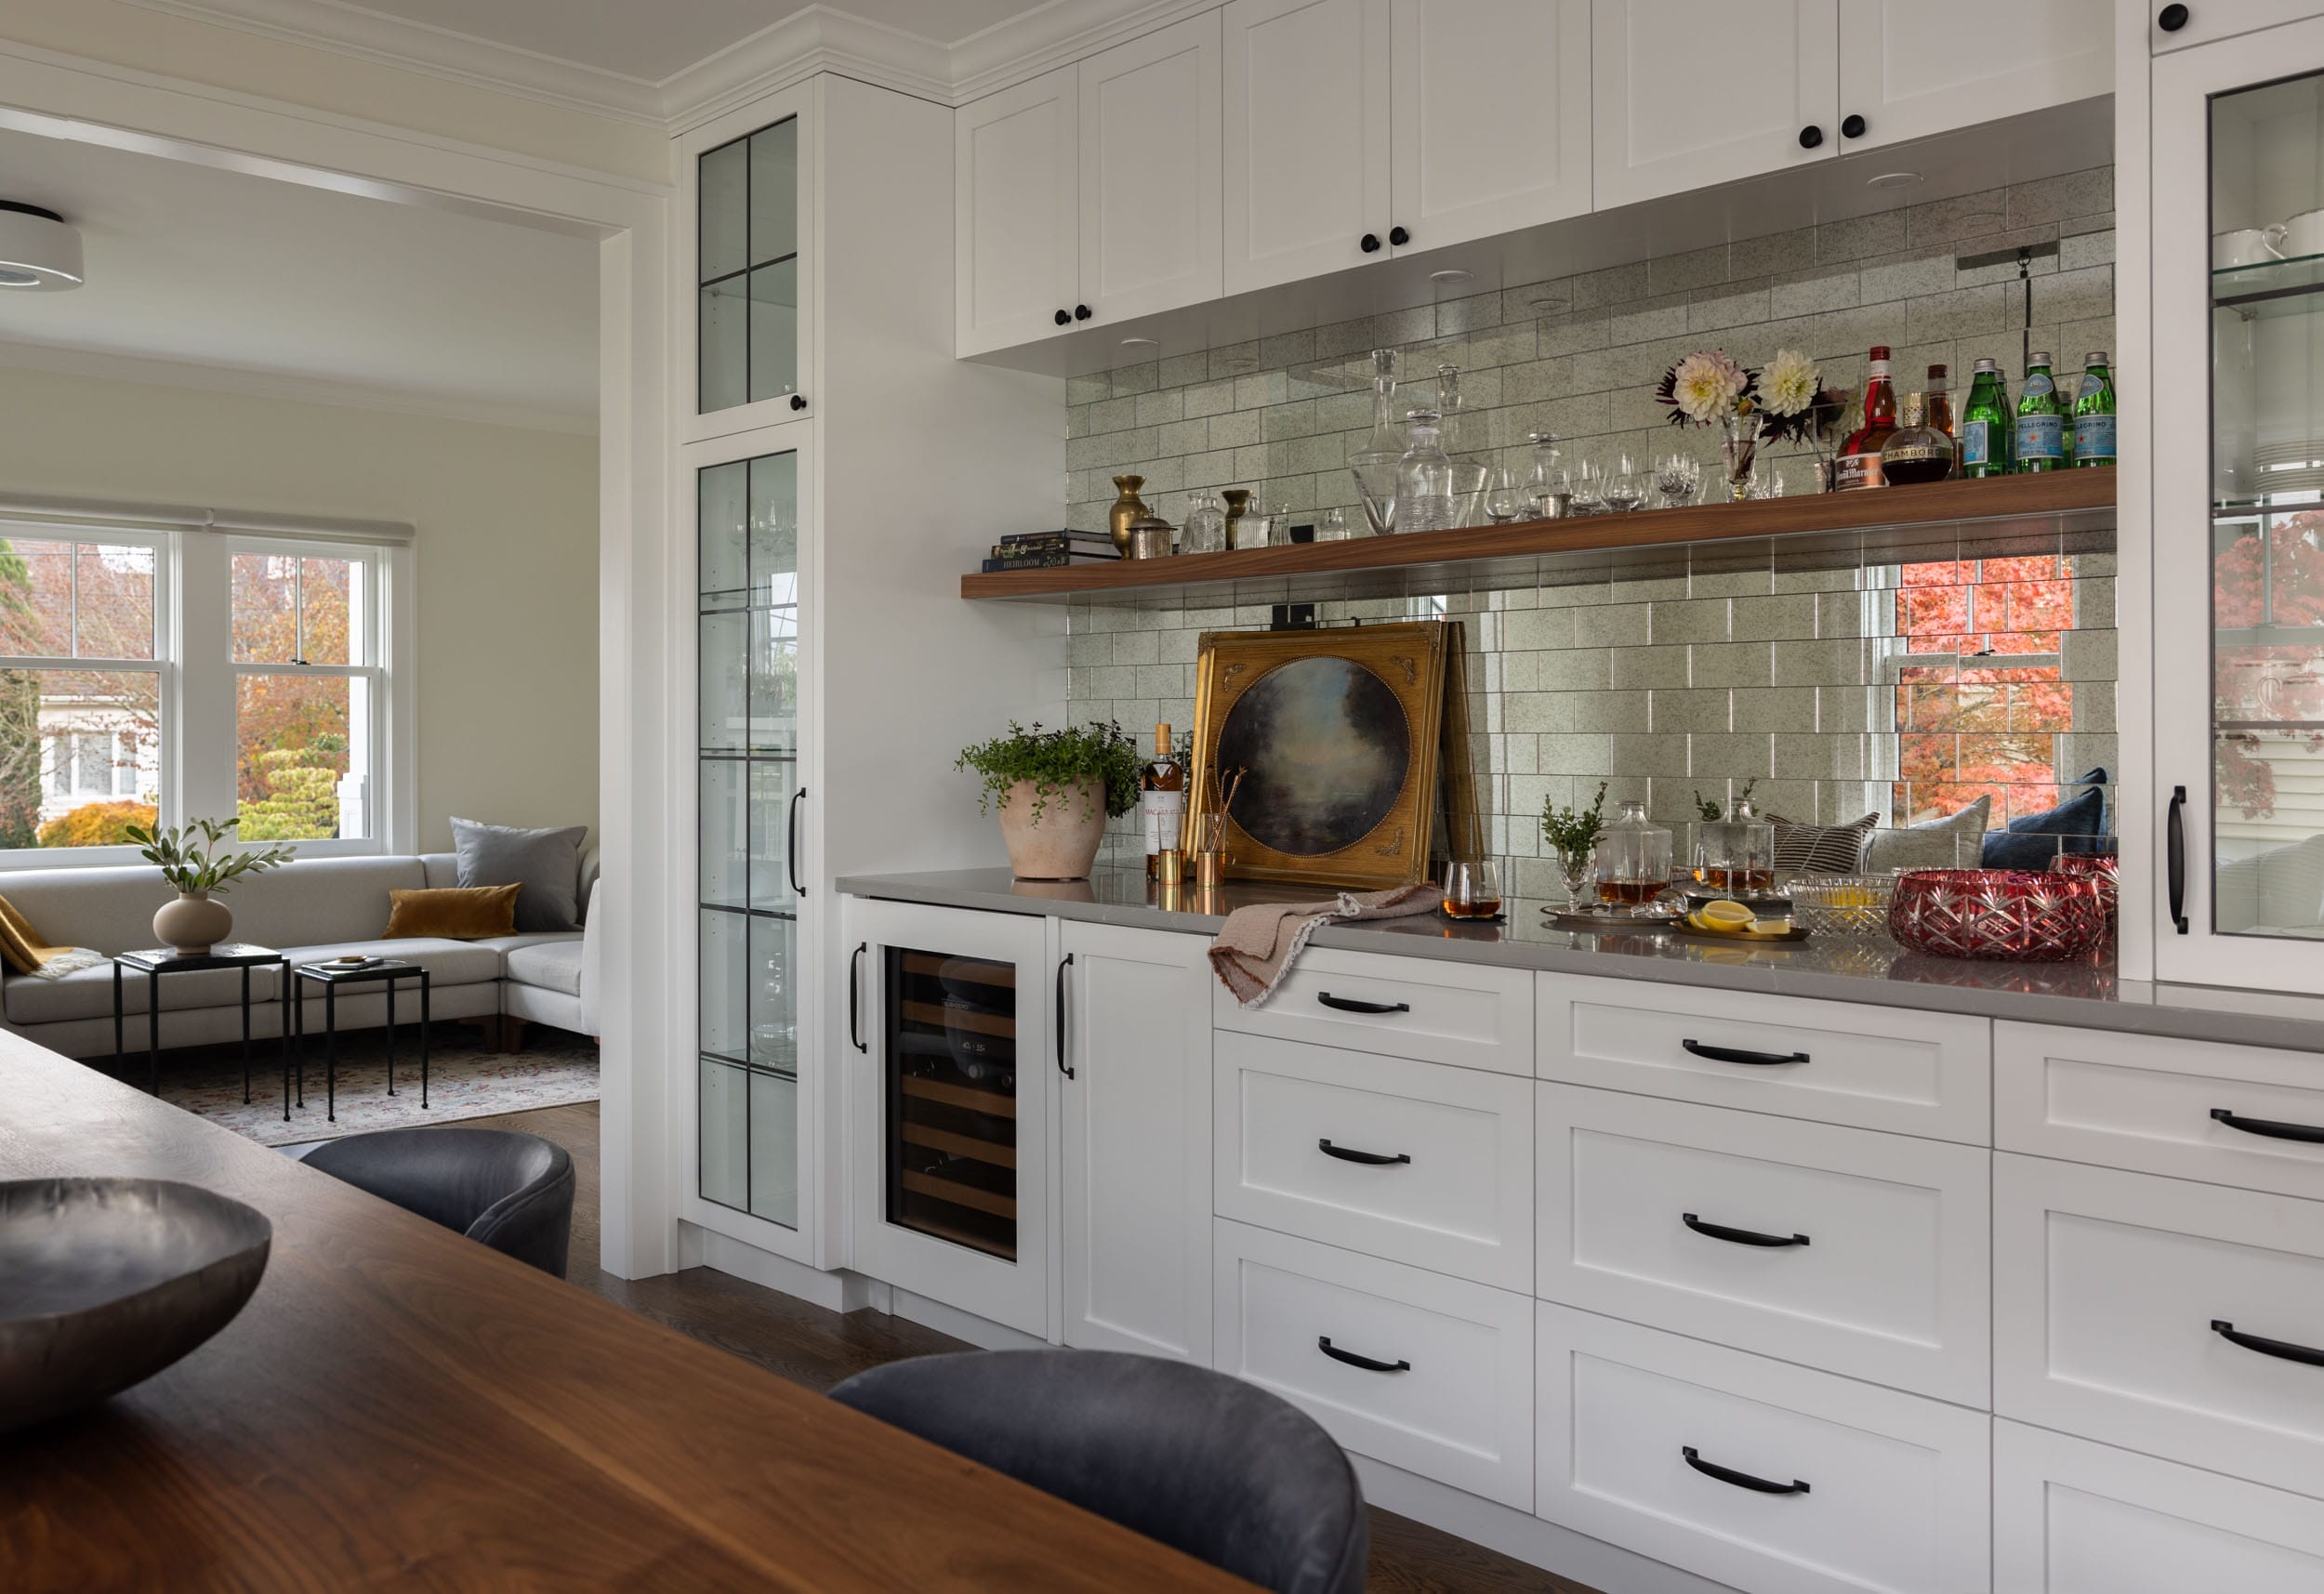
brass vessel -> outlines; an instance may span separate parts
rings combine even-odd
[[[1220,494],[1226,506],[1225,518],[1225,546],[1230,551],[1237,547],[1237,523],[1247,511],[1252,490],[1236,488],[1224,489]]]
[[[1129,550],[1129,526],[1134,520],[1152,513],[1138,495],[1145,479],[1142,475],[1129,474],[1111,478],[1118,492],[1117,499],[1109,508],[1108,521],[1111,539],[1117,553],[1127,558]]]

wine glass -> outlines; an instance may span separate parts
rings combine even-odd
[[[1529,504],[1529,496],[1521,483],[1518,472],[1506,466],[1494,468],[1488,475],[1484,505],[1491,524],[1505,524],[1517,520]]]
[[[1315,533],[1315,540],[1319,542],[1330,542],[1352,539],[1353,532],[1342,508],[1333,507],[1325,512],[1318,522]]]
[[[1587,515],[1604,512],[1606,507],[1607,473],[1605,468],[1595,460],[1584,459],[1571,475],[1570,507],[1574,514]]]
[[[1657,461],[1654,484],[1662,496],[1664,507],[1675,507],[1691,503],[1699,486],[1700,463],[1690,454],[1674,451]]]
[[[1603,496],[1606,507],[1612,511],[1626,512],[1635,510],[1645,497],[1645,478],[1635,457],[1626,453],[1618,455],[1605,481]]]

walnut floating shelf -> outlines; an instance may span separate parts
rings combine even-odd
[[[2095,468],[2007,478],[1513,523],[1429,534],[962,576],[963,599],[1151,606],[1185,601],[1218,604],[1296,602],[1497,590],[1676,571],[1801,570],[2023,553],[2112,551],[2115,519],[2115,472]]]

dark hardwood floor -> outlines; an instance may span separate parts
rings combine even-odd
[[[904,1357],[971,1348],[947,1336],[901,1318],[869,1311],[838,1314],[704,1267],[647,1280],[626,1281],[601,1271],[598,1219],[599,1109],[593,1102],[469,1121],[465,1126],[518,1128],[563,1145],[574,1161],[577,1186],[568,1279],[625,1307],[757,1364],[792,1382],[821,1390],[860,1370]],[[1375,1594],[1594,1594],[1593,1590],[1408,1519],[1372,1508],[1370,1590]]]

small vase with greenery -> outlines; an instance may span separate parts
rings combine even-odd
[[[221,821],[197,819],[189,824],[156,829],[139,825],[126,826],[125,834],[179,895],[158,911],[153,921],[156,936],[182,956],[205,956],[232,932],[232,914],[212,897],[224,894],[233,882],[291,862],[296,850],[284,844],[254,850],[229,850],[225,846],[240,823],[238,817]]]
[[[975,771],[982,778],[980,799],[983,811],[997,811],[1016,876],[1026,879],[1079,879],[1087,876],[1103,837],[1105,819],[1128,814],[1138,802],[1141,757],[1135,745],[1115,722],[1046,731],[1037,722],[1028,729],[1011,720],[1007,734],[961,750],[955,769]]]
[[[1608,784],[1602,781],[1591,807],[1582,810],[1569,805],[1561,810],[1545,798],[1542,823],[1543,837],[1552,850],[1567,897],[1566,911],[1576,913],[1586,912],[1591,904],[1584,901],[1583,892],[1589,887],[1595,845],[1604,830],[1603,809]]]

